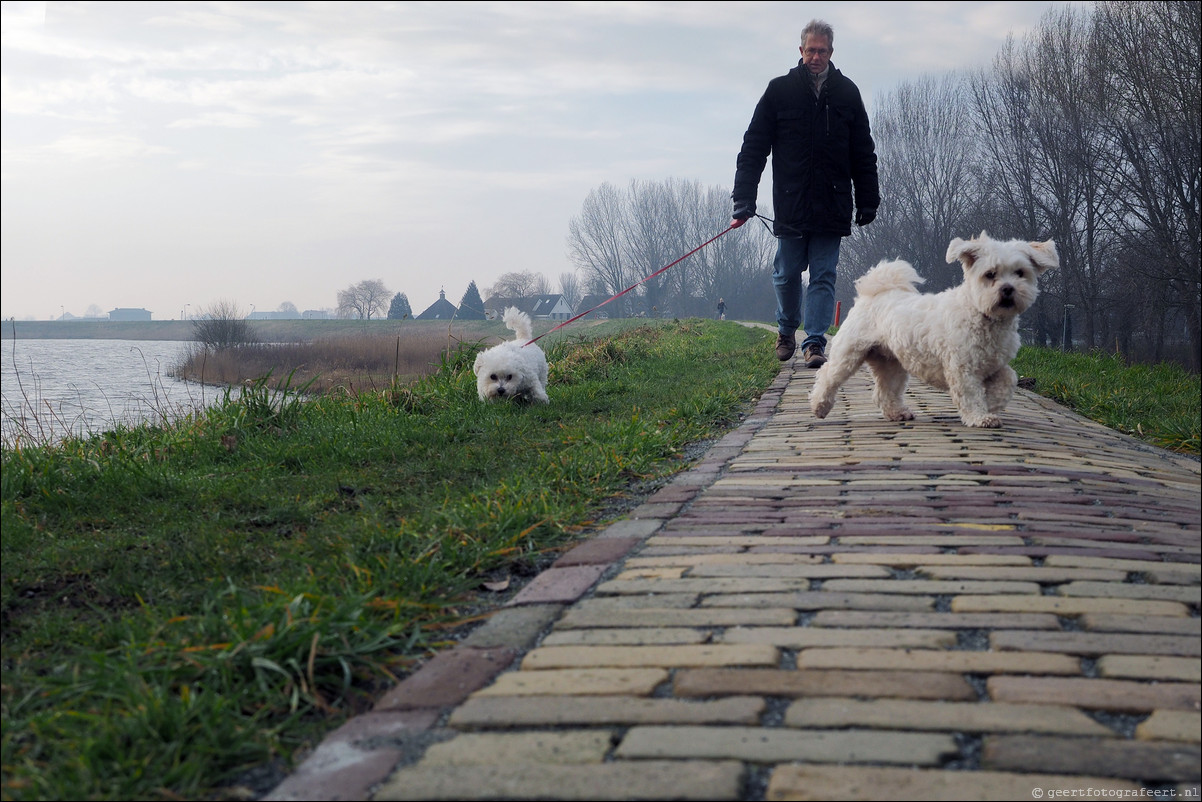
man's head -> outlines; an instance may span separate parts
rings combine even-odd
[[[820,20],[813,20],[802,30],[800,51],[802,56],[802,61],[812,75],[818,75],[827,69],[833,50],[834,31],[830,25]]]

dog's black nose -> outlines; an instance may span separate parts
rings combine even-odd
[[[1001,289],[1001,293],[1004,298],[1010,298],[1014,293],[1014,288],[1010,286],[1005,286]]]

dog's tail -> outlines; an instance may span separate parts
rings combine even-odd
[[[504,311],[503,319],[505,326],[516,333],[515,341],[527,342],[533,339],[532,324],[530,317],[524,312],[515,307],[509,307]]]
[[[855,282],[857,297],[866,298],[893,291],[917,293],[917,285],[924,282],[909,262],[899,260],[883,261]]]

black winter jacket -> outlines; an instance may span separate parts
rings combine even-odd
[[[779,237],[798,237],[809,232],[849,236],[854,208],[876,210],[880,202],[876,154],[866,111],[857,86],[832,66],[816,98],[808,70],[801,62],[786,75],[773,79],[755,109],[738,157],[732,197],[735,211],[754,214],[759,182],[768,156],[772,153],[774,234]]]

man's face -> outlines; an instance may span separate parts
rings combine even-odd
[[[800,49],[803,62],[812,75],[817,75],[827,69],[833,50],[827,37],[809,34]]]

